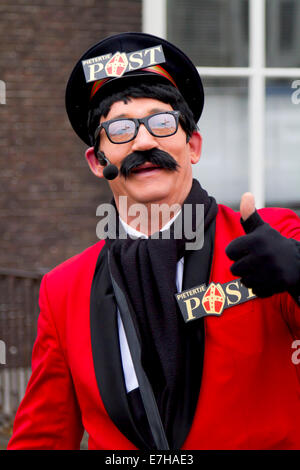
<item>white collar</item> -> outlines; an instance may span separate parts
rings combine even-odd
[[[147,239],[149,238],[148,235],[145,234],[135,229],[129,225],[119,216],[119,218],[122,224],[124,229],[128,235],[138,238],[143,238]],[[161,232],[167,230],[176,219],[179,215],[181,213],[181,209],[179,212],[162,227]]]

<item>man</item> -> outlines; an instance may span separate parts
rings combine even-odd
[[[87,145],[86,158],[93,173],[100,178],[107,178],[113,194],[112,206],[118,217],[108,219],[108,237],[59,266],[44,277],[41,288],[38,334],[33,353],[31,378],[16,417],[9,449],[75,449],[79,447],[84,428],[89,436],[89,449],[295,449],[300,447],[300,404],[299,365],[292,360],[293,342],[300,337],[300,220],[292,211],[280,209],[263,209],[256,213],[253,196],[247,192],[241,199],[241,215],[215,202],[192,177],[192,164],[199,162],[202,138],[195,127],[203,108],[203,91],[200,78],[194,66],[182,52],[165,40],[141,33],[125,33],[105,39],[86,52],[74,69],[67,86],[66,105],[71,123],[76,132]],[[151,209],[157,206],[172,209],[165,218]],[[142,214],[137,227],[137,204]],[[199,232],[204,233],[204,244],[199,243]]]

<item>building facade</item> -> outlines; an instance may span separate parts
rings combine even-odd
[[[96,227],[98,220],[95,210],[99,204],[111,198],[107,183],[99,180],[90,172],[84,158],[85,147],[72,130],[65,111],[64,102],[65,86],[73,67],[80,56],[91,46],[106,36],[126,30],[141,31],[141,0],[129,0],[25,0],[0,0],[0,79],[3,85],[0,109],[0,218],[1,233],[0,246],[0,267],[5,267],[29,270],[47,270],[96,242]]]

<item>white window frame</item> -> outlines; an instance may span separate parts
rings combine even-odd
[[[248,89],[248,101],[249,168],[248,187],[255,197],[257,207],[260,208],[265,205],[265,176],[264,172],[265,150],[266,146],[265,117],[266,97],[265,86],[267,78],[300,78],[300,68],[284,67],[286,68],[276,68],[266,67],[265,52],[266,28],[265,29],[266,0],[249,0],[249,67],[196,67],[202,77],[247,77],[249,82]],[[166,0],[143,0],[142,11],[142,28],[144,32],[166,38],[166,12],[167,4]]]

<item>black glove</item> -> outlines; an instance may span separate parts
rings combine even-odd
[[[245,231],[246,235],[237,238],[228,245],[225,250],[228,257],[235,262],[231,267],[232,274],[241,278],[241,282],[247,287],[252,289],[253,293],[259,297],[267,297],[277,293],[288,291],[300,306],[300,242],[293,239],[289,239],[283,236],[268,224],[264,222],[256,210],[245,222],[241,218],[241,223]]]

